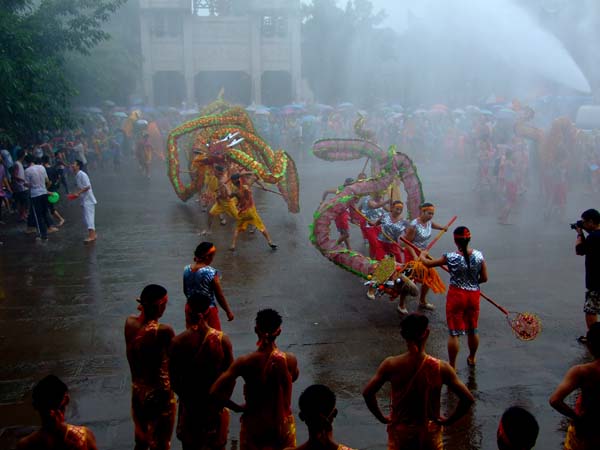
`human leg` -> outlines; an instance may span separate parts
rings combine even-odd
[[[460,348],[459,337],[455,335],[450,335],[448,339],[448,343],[447,343],[449,362],[452,367],[456,370],[456,361]]]

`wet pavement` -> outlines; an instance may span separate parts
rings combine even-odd
[[[125,449],[133,447],[133,428],[129,413],[130,382],[124,347],[123,327],[126,316],[137,311],[135,299],[147,283],[158,283],[168,288],[170,301],[162,321],[171,324],[178,333],[184,329],[181,271],[191,260],[203,223],[198,202],[182,203],[173,192],[161,168],[157,167],[150,181],[144,180],[133,166],[118,175],[92,170],[90,174],[97,200],[96,218],[99,240],[95,245],[83,245],[84,231],[78,205],[65,200],[58,204],[68,223],[46,243],[37,243],[11,222],[0,227],[0,232],[0,337],[0,448],[12,448],[16,438],[37,423],[29,392],[35,381],[52,372],[65,380],[72,393],[67,420],[93,428],[100,449]],[[258,209],[280,249],[272,253],[260,234],[242,236],[233,256],[228,250],[232,227],[215,225],[211,239],[219,249],[213,265],[221,270],[223,287],[236,317],[233,322],[224,322],[224,330],[231,338],[236,356],[254,350],[253,318],[259,309],[272,306],[283,314],[283,332],[278,341],[283,349],[297,354],[301,375],[294,388],[294,408],[301,390],[313,383],[326,383],[337,393],[339,413],[334,423],[336,440],[360,449],[383,449],[386,445],[386,431],[367,410],[360,392],[383,358],[404,351],[395,305],[386,300],[368,301],[360,280],[324,259],[308,242],[308,227],[323,190],[340,184],[344,178],[358,174],[363,162],[329,163],[306,156],[298,165],[301,182],[301,214],[290,215],[280,198],[260,191],[256,195]],[[464,347],[459,355],[458,372],[477,397],[474,407],[466,418],[445,432],[446,449],[495,449],[495,430],[503,409],[518,402],[536,415],[541,427],[537,448],[560,449],[567,423],[549,407],[547,399],[568,368],[588,358],[587,351],[574,340],[585,330],[582,309],[584,290],[583,258],[573,255],[574,234],[565,221],[544,221],[539,204],[530,193],[513,226],[497,225],[494,203],[470,189],[475,167],[447,164],[436,168],[421,162],[418,166],[426,198],[438,205],[435,221],[442,223],[454,214],[473,231],[473,246],[482,250],[488,262],[490,281],[483,290],[511,310],[537,312],[545,327],[537,341],[522,342],[513,337],[502,313],[483,301],[480,321],[481,343],[476,370],[467,369]],[[437,309],[429,314],[433,330],[427,347],[430,354],[446,359],[444,296],[430,296]],[[580,192],[569,198],[568,219],[576,220],[583,209],[598,207],[597,196]],[[450,236],[444,237],[431,252],[435,255],[453,248]],[[233,417],[228,448],[237,448],[238,420]],[[298,422],[299,443],[307,436],[302,422]],[[352,242],[361,250],[359,234],[353,230]],[[379,395],[381,405],[387,405],[387,390]],[[173,438],[173,448],[180,449],[179,441]],[[241,398],[240,382],[234,396]],[[444,393],[443,404],[453,402]],[[408,309],[417,308],[414,299]]]

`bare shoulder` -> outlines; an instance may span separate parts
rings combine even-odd
[[[43,443],[39,431],[36,431],[24,437],[18,441],[16,446],[17,450],[40,449]]]

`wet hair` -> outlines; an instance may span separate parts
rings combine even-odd
[[[461,251],[467,265],[468,269],[470,269],[470,259],[468,253],[468,245],[470,241],[470,237],[463,237],[466,235],[470,235],[470,230],[464,226],[460,226],[455,229],[453,233],[455,242],[457,246]]]
[[[197,323],[199,320],[199,314],[202,314],[206,312],[210,306],[213,298],[203,293],[197,292],[190,296],[187,300],[187,305],[189,306],[190,318],[191,323]]]
[[[262,332],[270,334],[275,332],[282,324],[282,319],[279,313],[272,309],[263,309],[258,312],[256,318],[255,322],[258,329]],[[273,341],[275,338],[273,336]]]
[[[205,258],[212,247],[215,245],[211,242],[204,241],[197,246],[194,252],[194,256],[199,259],[201,259]]]
[[[539,426],[537,421],[531,413],[519,406],[510,406],[503,414],[501,418],[501,423],[504,434],[513,449],[519,449],[528,450],[534,447],[536,442],[539,431]]]
[[[140,296],[140,302],[144,305],[149,305],[156,304],[160,300],[167,294],[167,290],[162,286],[155,284],[151,284],[144,287]]]
[[[589,220],[593,222],[596,225],[600,224],[600,213],[598,210],[594,209],[588,209],[581,214],[581,218],[584,220]]]
[[[303,391],[299,398],[299,408],[302,419],[309,428],[316,428],[320,430],[325,430],[330,431],[332,427],[329,417],[334,409],[336,404],[336,397],[333,391],[327,386],[320,384],[313,384]]]
[[[427,317],[421,314],[417,313],[412,313],[407,316],[401,323],[401,334],[404,339],[408,341],[415,342],[421,342],[428,327],[429,321]]]
[[[67,385],[54,375],[48,375],[37,383],[33,388],[32,397],[32,402],[35,409],[42,414],[59,408],[63,400],[65,395],[68,391]]]
[[[595,358],[600,358],[600,322],[595,322],[597,323],[592,324],[589,329],[586,335],[589,349]]]

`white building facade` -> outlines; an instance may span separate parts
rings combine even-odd
[[[180,106],[182,102],[204,104],[214,100],[222,87],[225,92],[225,100],[236,103],[278,105],[290,103],[301,97],[301,27],[300,0],[140,0],[140,15],[141,45],[143,58],[142,79],[146,103],[152,105]]]

